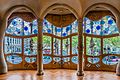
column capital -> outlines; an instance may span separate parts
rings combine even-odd
[[[38,25],[38,26],[42,26],[43,24],[43,19],[39,18],[37,19]]]
[[[79,24],[83,23],[83,19],[81,18],[77,19],[77,20]]]

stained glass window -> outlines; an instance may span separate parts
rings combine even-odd
[[[93,38],[87,37],[86,40],[86,47],[87,45],[86,49],[87,53],[85,54],[89,55],[94,56],[99,56],[101,53],[101,43],[100,45],[101,40],[98,38]]]
[[[6,33],[14,35],[21,36],[23,35],[23,27],[24,23],[22,19],[17,17],[18,18],[13,19],[9,25],[6,31]]]
[[[63,47],[62,51],[62,55],[65,56],[70,55],[70,39],[68,37],[67,39],[63,39],[63,42],[62,45],[63,43],[62,47],[63,45],[62,49]]]
[[[31,28],[32,26],[30,22],[28,22],[24,21],[24,35],[29,35],[33,32],[31,32],[32,29]]]
[[[6,60],[11,63],[14,64],[18,64],[22,62],[22,58],[20,56],[16,55],[10,55],[6,57]]]
[[[7,29],[6,28],[6,33],[9,34],[16,36],[21,36],[28,35],[37,34],[38,32],[37,24],[37,20],[35,20],[32,22],[27,22],[18,17],[17,17],[12,20],[11,21]]]
[[[78,36],[73,36],[72,39],[72,54],[78,54]]]
[[[88,57],[88,61],[89,63],[94,64],[98,63],[100,59],[95,57]]]
[[[105,54],[120,54],[120,36],[117,37],[107,38],[104,39],[104,43],[103,52]]]
[[[5,37],[4,42],[4,53],[7,54],[21,54],[22,52],[22,46],[21,48],[22,44],[22,40],[19,38],[17,38]]]
[[[44,20],[43,25],[43,33],[53,34],[60,37],[64,37],[69,35],[73,33],[77,33],[78,31],[78,25],[77,21],[75,21],[69,25],[65,27],[63,27],[63,28],[52,25],[51,23],[46,20]]]
[[[49,56],[43,56],[43,64],[47,64],[51,62],[52,60],[53,59]]]
[[[43,33],[47,33],[51,34],[52,32],[52,24],[48,22],[48,21],[44,19],[43,26]]]
[[[36,57],[26,57],[25,60],[27,63],[32,63],[36,62]]]
[[[77,33],[78,31],[78,24],[77,20],[75,21],[71,24],[72,29],[72,33]]]
[[[115,56],[107,56],[103,58],[102,61],[104,64],[109,65],[114,65],[118,63],[118,61],[119,57]]]
[[[84,26],[82,27],[86,27],[83,29],[85,29],[85,33],[90,34],[99,35],[103,36],[104,35],[109,35],[119,33],[117,26],[115,22],[112,18],[111,16],[106,16],[101,19],[102,20],[96,21],[92,21],[87,18],[84,19]]]
[[[37,20],[34,20],[31,25],[32,25],[32,34],[37,34],[38,32],[38,25]]]
[[[72,60],[73,63],[78,64],[78,56],[73,56],[71,60]]]
[[[32,37],[34,38],[25,38],[24,41],[24,54],[27,55],[36,55],[37,53],[37,37]]]
[[[61,52],[61,46],[60,48],[61,44],[61,40],[59,39],[54,38],[53,43],[54,48],[53,46],[54,50],[53,51],[55,55],[60,55],[61,54],[60,50]]]
[[[51,37],[49,36],[43,36],[43,54],[51,54]]]

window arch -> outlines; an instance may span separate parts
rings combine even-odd
[[[114,20],[111,16],[106,16],[101,19],[97,21],[93,21],[85,17],[84,20],[83,24],[84,32],[83,30],[84,34],[84,41],[85,45],[83,46],[85,46],[84,51],[85,49],[85,69],[97,70],[97,69],[102,70],[108,70],[108,67],[108,66],[112,68],[109,69],[110,71],[114,71],[115,67],[115,65],[117,62],[120,56],[120,51],[119,53],[120,49],[119,46],[120,42],[119,31],[117,26]],[[109,65],[114,65],[112,66]],[[114,66],[114,69],[113,67]],[[94,66],[94,69],[93,68]]]
[[[32,68],[34,69],[35,67],[32,66],[36,66],[36,62],[37,48],[37,35],[38,31],[37,20],[35,20],[31,22],[27,22],[22,19],[19,17],[15,17],[14,19],[7,21],[9,22],[8,27],[7,27],[5,36],[4,41],[4,49],[5,57],[8,63],[8,65],[10,68],[10,69],[14,67],[10,67],[10,65],[16,66],[15,68],[22,69],[26,68],[27,67],[31,69]],[[19,66],[20,64],[20,67],[17,66]],[[31,65],[32,67],[30,67]]]

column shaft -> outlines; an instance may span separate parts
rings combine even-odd
[[[3,50],[3,42],[5,34],[5,30],[7,25],[7,23],[6,19],[4,19],[0,21],[1,22],[0,25],[1,25],[0,32],[0,74],[7,73],[8,69],[7,66],[4,55]]]
[[[83,59],[83,32],[82,19],[79,19],[78,22],[78,65],[77,70],[78,70],[77,74],[78,76],[82,76],[83,74],[83,64],[82,66],[83,62],[82,59],[83,61],[82,57]]]
[[[42,47],[42,40],[43,32],[42,34],[43,24],[43,20],[41,19],[36,20],[38,21],[38,38],[37,42],[38,40],[37,45],[37,53],[38,51],[37,56],[37,75],[43,75],[43,60]]]

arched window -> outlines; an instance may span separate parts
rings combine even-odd
[[[37,20],[35,20],[31,22],[27,22],[22,19],[18,17],[17,17],[13,19],[8,21],[8,27],[7,27],[5,36],[4,41],[4,49],[5,57],[8,63],[8,65],[10,68],[11,69],[15,68],[16,69],[23,69],[28,67],[28,69],[31,68],[31,65],[33,66],[33,64],[36,64],[36,60],[37,48],[37,37],[36,37],[38,32],[37,25]],[[17,66],[15,67],[10,67],[12,66]],[[35,67],[32,67],[33,68]]]
[[[43,53],[44,57],[43,59],[45,63],[43,63],[48,65],[46,66],[52,65],[53,68],[59,68],[61,67],[66,68],[70,67],[71,64],[76,65],[78,62],[77,54],[78,54],[77,46],[78,44],[78,35],[77,37],[78,29],[78,24],[76,20],[74,22],[67,26],[63,27],[59,26],[55,26],[51,23],[45,19],[43,25]],[[72,66],[75,68],[77,67]],[[68,65],[70,66],[65,66]]]
[[[120,47],[119,49],[120,40],[118,28],[114,20],[111,16],[106,16],[101,19],[97,21],[93,21],[87,18],[84,18],[84,27],[83,25],[84,31],[84,37],[85,41],[84,39],[85,46],[84,51],[85,49],[85,69],[98,70],[96,69],[103,70],[108,70],[108,66],[112,68],[109,68],[109,70],[114,71],[115,69],[115,65],[117,62],[119,58],[120,54]],[[109,66],[112,65],[114,66]]]
[[[37,20],[35,20],[31,22],[27,22],[22,19],[18,17],[8,21],[8,28],[7,26],[4,42],[4,49],[5,57],[7,61],[10,70],[11,69],[36,69],[37,67],[37,41],[38,27]],[[78,59],[77,55],[78,53],[77,45],[78,45],[78,25],[77,21],[75,21],[69,25],[65,27],[57,27],[52,24],[45,19],[44,18],[43,25],[43,35],[42,40],[43,38],[43,63],[45,68],[49,68],[50,65],[50,68],[61,68],[61,66],[64,68],[69,68],[71,64],[73,68],[75,68],[77,67]],[[12,67],[13,66],[15,67]]]

